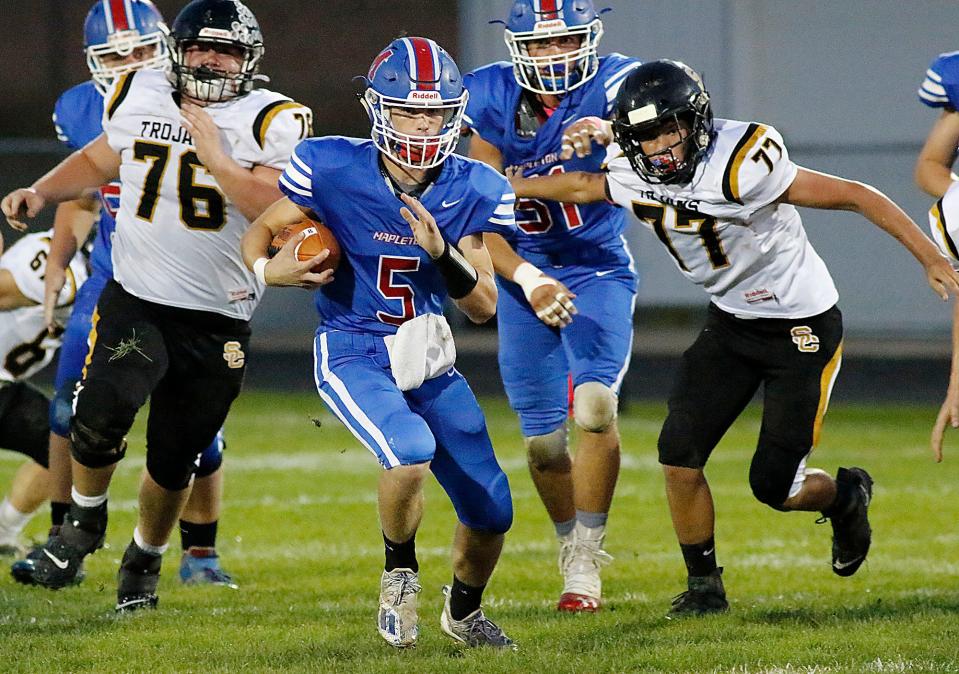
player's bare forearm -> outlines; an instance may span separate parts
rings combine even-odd
[[[483,139],[474,131],[471,137],[468,152],[469,157],[485,163],[489,165],[502,174],[504,169],[503,165],[502,156],[498,148]]]
[[[517,268],[525,261],[501,235],[489,232],[485,232],[483,236],[484,243],[490,256],[495,273],[508,280],[512,280]]]
[[[82,198],[89,190],[105,184],[119,176],[120,157],[109,145],[103,134],[83,148],[73,153],[32,185],[32,189],[48,203],[58,203]]]
[[[493,263],[480,235],[473,235],[460,240],[459,245],[465,258],[475,269],[478,275],[478,280],[476,285],[470,293],[464,297],[454,301],[455,305],[473,322],[479,324],[484,323],[495,315],[498,292],[493,276]]]
[[[254,263],[260,258],[267,256],[268,249],[273,237],[286,226],[297,222],[303,219],[306,212],[286,197],[282,197],[271,204],[251,223],[241,240],[241,251],[245,264],[252,270]]]
[[[946,110],[939,117],[930,132],[918,157],[915,169],[915,181],[921,189],[936,198],[941,198],[953,181],[957,180],[951,169],[956,156],[956,148],[959,143],[959,112]]]
[[[281,171],[270,167],[258,166],[248,169],[244,168],[231,158],[218,164],[216,168],[210,170],[224,194],[236,205],[245,218],[252,221],[283,196],[277,185]]]
[[[57,208],[54,220],[54,232],[47,261],[47,270],[54,268],[65,270],[76,253],[78,246],[78,242],[85,240],[94,224],[99,211],[97,200],[91,193],[78,199],[62,202]]]
[[[510,182],[518,198],[532,198],[545,199],[567,203],[585,204],[606,200],[606,174],[577,171],[546,176],[539,176],[528,178],[517,176],[511,177]]]

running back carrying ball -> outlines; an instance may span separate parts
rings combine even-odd
[[[298,261],[306,261],[328,248],[330,252],[328,257],[312,269],[312,273],[320,273],[328,269],[335,271],[340,261],[341,250],[338,242],[330,230],[321,222],[306,218],[300,222],[284,227],[273,239],[268,250],[271,259],[286,244],[288,240],[306,230],[308,235],[294,248],[294,255]]]

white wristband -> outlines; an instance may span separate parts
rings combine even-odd
[[[528,262],[522,262],[516,269],[513,275],[513,281],[522,287],[526,300],[530,301],[532,293],[536,288],[546,285],[550,285],[555,284],[553,280],[543,275],[540,269]]]
[[[255,261],[252,269],[257,280],[263,285],[267,285],[265,277],[265,267],[270,260],[268,257],[261,257]]]

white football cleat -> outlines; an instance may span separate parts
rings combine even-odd
[[[578,525],[570,535],[561,539],[559,566],[564,578],[563,592],[557,605],[557,610],[572,612],[597,612],[601,606],[602,586],[599,568],[610,563],[614,559],[601,548],[605,536],[604,527],[594,531]]]
[[[450,612],[450,586],[444,586],[443,591],[446,596],[440,622],[442,631],[456,641],[468,647],[476,647],[487,646],[500,649],[517,650],[517,646],[503,631],[500,627],[486,617],[481,609],[477,609],[461,620],[453,619]]]
[[[418,573],[406,568],[382,572],[378,616],[378,631],[385,641],[395,648],[405,648],[414,646],[418,636],[417,594],[422,590],[418,582]]]

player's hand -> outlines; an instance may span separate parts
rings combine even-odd
[[[34,218],[43,208],[47,201],[31,188],[22,188],[9,193],[0,203],[0,207],[9,225],[16,230],[25,231],[27,226],[24,220]]]
[[[932,431],[930,443],[930,448],[937,463],[941,462],[943,457],[942,450],[943,439],[947,428],[959,428],[959,387],[951,383],[946,397],[941,407]]]
[[[183,125],[191,135],[198,159],[211,172],[215,172],[229,156],[224,148],[219,129],[209,113],[201,107],[191,103],[183,102],[180,109],[183,121]]]
[[[560,160],[569,160],[574,154],[578,157],[582,158],[592,154],[594,142],[604,147],[610,144],[613,140],[611,123],[594,116],[579,119],[564,130]]]
[[[47,328],[48,332],[53,333],[60,327],[56,321],[54,316],[60,293],[66,282],[66,275],[65,270],[53,264],[49,264],[49,259],[44,274],[44,297],[43,308],[44,322]]]
[[[553,283],[539,286],[531,292],[529,300],[530,305],[537,317],[545,324],[552,327],[562,328],[570,324],[578,311],[572,300],[577,296],[560,282],[550,278]]]
[[[927,280],[930,286],[938,296],[946,302],[951,294],[954,297],[959,297],[959,274],[954,270],[949,262],[943,256],[937,256],[934,260],[926,266]]]
[[[295,248],[309,233],[304,231],[289,239],[271,260],[266,265],[263,270],[265,280],[269,286],[294,286],[313,290],[333,281],[333,270],[327,269],[320,273],[315,273],[310,270],[323,261],[329,256],[330,251],[325,249],[311,259],[304,261],[296,260]]]
[[[401,199],[408,206],[400,209],[401,216],[410,224],[416,243],[429,254],[431,258],[436,259],[442,255],[445,249],[446,243],[433,217],[418,199],[402,193]]]

